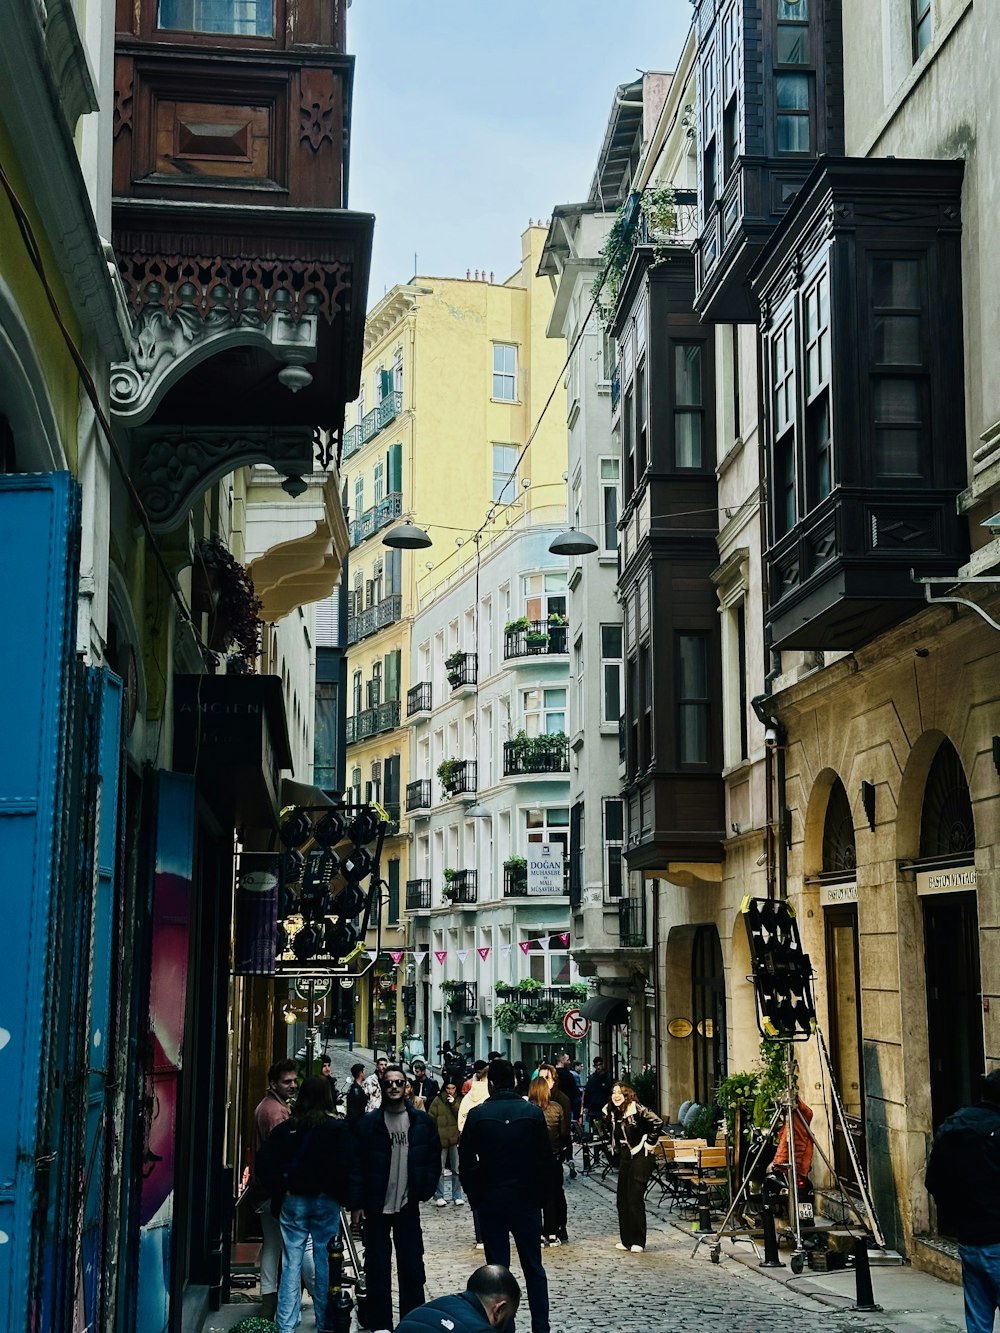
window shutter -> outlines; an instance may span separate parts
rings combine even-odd
[[[398,549],[389,549],[385,558],[385,587],[387,596],[401,593],[401,575],[402,551]]]
[[[396,649],[385,655],[384,660],[385,697],[386,701],[399,699],[401,656],[401,650]]]
[[[389,447],[386,457],[387,461],[387,493],[401,493],[402,443],[396,443]]]
[[[392,369],[384,369],[380,372],[381,378],[381,398],[384,399],[393,393],[394,387],[394,378]]]
[[[388,806],[398,804],[400,797],[399,775],[400,771],[400,755],[391,755],[384,760],[383,773],[384,803]]]
[[[400,863],[398,859],[390,859],[387,864],[388,895],[387,912],[387,919],[389,923],[395,923],[399,921],[400,903]]]

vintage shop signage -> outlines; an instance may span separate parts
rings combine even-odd
[[[824,907],[856,903],[858,899],[857,883],[853,882],[834,884],[822,884],[820,888],[820,906]]]
[[[938,894],[952,892],[974,891],[977,887],[977,871],[975,867],[967,866],[960,868],[918,871],[916,875],[916,887],[918,896]]]

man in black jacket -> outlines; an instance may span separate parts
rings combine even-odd
[[[365,1218],[365,1265],[367,1280],[368,1327],[379,1333],[392,1329],[391,1262],[393,1238],[395,1246],[401,1317],[423,1303],[425,1277],[419,1204],[433,1197],[441,1172],[439,1135],[434,1120],[425,1112],[414,1109],[405,1099],[407,1078],[400,1065],[388,1065],[381,1080],[382,1102],[379,1108],[361,1117],[355,1124],[355,1152],[351,1160],[350,1193],[354,1223]]]
[[[470,1276],[465,1292],[435,1299],[415,1310],[398,1324],[396,1333],[420,1333],[424,1330],[448,1330],[452,1333],[481,1333],[494,1328],[508,1328],[516,1313],[520,1300],[520,1286],[507,1268],[497,1265],[483,1265]]]
[[[412,1077],[411,1082],[412,1096],[424,1098],[424,1109],[429,1110],[431,1103],[440,1091],[439,1085],[433,1077],[428,1075],[425,1062],[418,1058],[412,1061]]]
[[[348,1089],[345,1097],[346,1113],[346,1119],[349,1126],[355,1127],[357,1122],[366,1112],[368,1099],[368,1095],[363,1085],[364,1065],[360,1063],[356,1063],[351,1066],[352,1082]]]
[[[522,1100],[515,1090],[515,1073],[509,1062],[501,1059],[490,1064],[488,1073],[489,1099],[470,1110],[459,1143],[460,1178],[472,1208],[478,1213],[487,1264],[510,1266],[510,1238],[514,1239],[525,1280],[531,1316],[532,1333],[550,1333],[547,1277],[541,1261],[541,1212],[545,1183],[551,1173],[551,1156],[544,1116],[538,1107]]]
[[[944,1121],[937,1131],[924,1180],[938,1207],[939,1230],[957,1237],[962,1265],[967,1333],[992,1333],[995,1313],[1000,1304],[1000,1070],[994,1070],[983,1079],[983,1099],[979,1104],[961,1109]]]
[[[583,1094],[583,1109],[588,1121],[587,1128],[593,1131],[593,1120],[601,1118],[604,1108],[610,1098],[613,1083],[610,1073],[606,1071],[603,1058],[599,1056],[593,1059],[593,1071],[588,1078]]]

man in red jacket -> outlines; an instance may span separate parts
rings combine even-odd
[[[295,1060],[285,1059],[274,1063],[268,1071],[268,1089],[254,1112],[254,1159],[273,1130],[289,1118],[289,1102],[294,1095],[297,1084]],[[265,1195],[259,1183],[254,1179],[256,1211],[260,1219],[263,1240],[260,1261],[260,1286],[262,1310],[266,1317],[273,1318],[276,1311],[279,1263],[282,1250],[282,1241],[279,1221],[271,1214],[270,1195]]]

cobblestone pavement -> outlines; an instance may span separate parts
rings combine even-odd
[[[723,1253],[721,1264],[712,1265],[705,1245],[692,1257],[693,1237],[679,1228],[669,1214],[650,1209],[647,1253],[637,1256],[616,1251],[617,1223],[612,1183],[581,1175],[566,1182],[570,1244],[546,1249],[543,1256],[549,1280],[553,1333],[815,1333],[941,1333],[957,1326],[915,1309],[877,1314],[852,1311],[853,1287],[845,1285],[845,1298],[826,1296],[823,1303],[801,1290],[765,1275]],[[470,1209],[449,1205],[445,1208],[422,1206],[428,1299],[462,1289],[471,1271],[484,1261],[482,1251],[475,1249]],[[357,1058],[370,1065],[363,1052],[348,1053],[339,1042],[332,1050],[333,1070],[343,1089],[349,1081],[349,1066]],[[526,1303],[524,1317],[518,1320],[519,1333],[529,1333]],[[313,1333],[311,1311],[302,1322],[303,1333]],[[516,1257],[511,1265],[522,1280]]]

